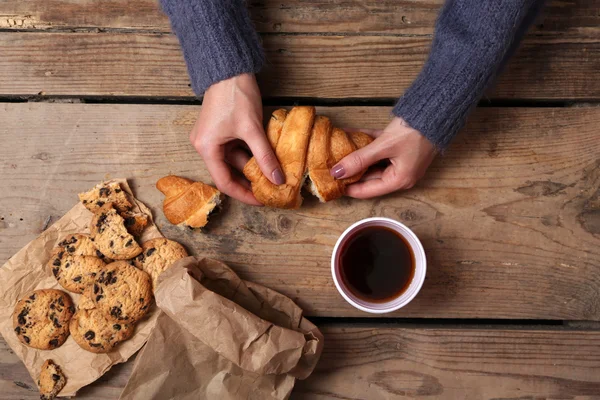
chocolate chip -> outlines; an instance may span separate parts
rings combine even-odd
[[[146,256],[148,257],[152,255],[156,250],[156,248],[151,248],[146,251]]]
[[[83,200],[83,204],[87,204],[88,201],[87,200]]]
[[[62,251],[58,253],[57,257],[60,259],[62,259],[63,255],[64,255],[64,251]]]
[[[29,308],[26,307],[19,313],[18,318],[18,322],[20,325],[24,325],[27,322],[25,318],[28,314],[29,312]]]
[[[96,302],[100,301],[103,297],[103,295],[97,295],[96,298]]]
[[[113,330],[114,329],[118,331],[121,330],[121,325],[119,324],[114,324],[113,326]]]
[[[21,329],[18,325],[14,330],[17,335],[21,334],[20,333]],[[117,325],[112,326],[114,327]],[[119,328],[120,330],[120,327]]]
[[[98,207],[102,207],[105,203],[106,202],[101,201],[97,201],[96,204]]]
[[[112,307],[110,311],[110,315],[118,319],[122,319],[121,318],[122,311],[120,307],[114,306],[116,307]]]
[[[52,269],[53,274],[55,277],[59,277],[58,276],[59,269],[56,267]]]
[[[103,346],[99,343],[90,343],[88,344],[92,347],[100,347]]]
[[[57,318],[53,318],[52,320],[55,327],[60,328],[63,326],[59,323]]]
[[[58,303],[60,306],[64,306],[63,298],[61,297],[58,298]]]
[[[61,265],[61,260],[58,258],[54,260],[53,265],[53,266],[57,266],[57,267]]]
[[[77,276],[73,278],[73,282],[81,282],[82,277],[81,276]]]
[[[31,294],[33,295],[29,296],[29,299],[33,301],[33,300],[37,299],[36,298],[35,294]]]
[[[27,343],[30,343],[30,338],[27,336],[23,336],[23,340]]]
[[[67,246],[66,249],[69,253],[73,253],[76,250],[74,246]]]
[[[98,219],[96,225],[96,227],[100,228],[106,221],[107,217],[107,214],[103,213],[102,213]]]
[[[142,303],[144,302],[144,298],[142,296],[140,299],[139,297],[139,302]]]
[[[71,313],[75,313],[75,306],[73,305],[72,304],[69,308],[69,310]]]
[[[96,256],[99,258],[104,258],[105,256],[98,250],[96,250]]]
[[[125,247],[130,247],[132,245],[133,239],[130,239],[130,240],[126,242]]]
[[[115,242],[111,240],[109,243],[109,246],[112,247],[113,247],[114,243]]]
[[[106,197],[110,195],[111,191],[109,188],[103,187],[99,189],[99,195],[102,197]]]
[[[54,374],[52,374],[52,379],[55,381],[59,381],[61,379],[60,375]]]
[[[51,303],[49,307],[50,307],[50,309],[54,310],[55,308],[55,304],[53,303]]]
[[[125,226],[127,227],[131,226],[135,224],[135,218],[133,217],[126,217],[124,221]]]
[[[89,341],[94,339],[95,337],[95,332],[90,330],[84,334],[85,339]]]
[[[65,266],[65,268],[69,268],[70,267],[70,263],[66,263]]]
[[[99,288],[97,284],[94,284],[93,290],[95,295],[96,294],[99,292]]]
[[[146,310],[148,307],[148,305],[144,305],[141,309],[142,310]]]
[[[49,341],[49,345],[52,347],[57,347],[59,343],[58,340],[59,339],[53,339]]]

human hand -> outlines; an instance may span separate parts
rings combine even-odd
[[[402,189],[410,189],[425,174],[426,170],[437,154],[435,147],[418,131],[410,127],[403,119],[395,117],[383,131],[379,130],[374,131],[360,130],[376,138],[372,143],[348,155],[332,168],[331,173],[337,180],[353,176],[373,165],[383,160],[389,160],[388,167],[368,171],[359,182],[349,185],[346,190],[346,194],[351,197],[362,199],[380,196]]]
[[[190,134],[190,141],[203,159],[218,189],[222,192],[245,203],[253,205],[261,205],[251,192],[249,182],[239,173],[250,158],[246,150],[250,149],[264,175],[274,184],[283,184],[285,179],[275,154],[265,134],[262,123],[262,105],[260,92],[253,74],[243,74],[214,84],[205,93],[200,114]],[[232,172],[231,167],[237,170]]]

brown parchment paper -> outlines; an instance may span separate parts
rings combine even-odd
[[[304,379],[310,375],[317,363],[323,347],[323,337],[318,328],[302,316],[302,311],[291,299],[267,288],[241,279],[223,263],[210,259],[189,257],[177,262],[161,275],[155,297],[162,312],[146,345],[137,357],[132,374],[121,396],[120,400],[213,399],[254,399],[259,400],[288,399],[296,378]]]
[[[45,267],[51,255],[51,250],[67,235],[77,233],[88,233],[92,215],[80,202],[70,211],[7,261],[0,270],[0,332],[10,347],[23,362],[36,384],[41,366],[46,359],[52,359],[61,367],[67,378],[67,383],[59,396],[73,396],[80,388],[97,380],[114,365],[124,362],[143,346],[155,324],[159,313],[155,305],[146,318],[137,324],[134,336],[121,344],[112,352],[105,354],[95,354],[81,349],[70,336],[60,348],[52,350],[37,350],[21,344],[13,331],[12,314],[16,302],[27,292],[31,290],[53,288],[65,291]],[[151,222],[139,240],[141,242],[162,236],[153,222],[150,210],[134,197],[125,179],[115,179],[130,196],[133,201],[135,211],[145,213],[151,218]],[[77,305],[80,295],[68,292]]]

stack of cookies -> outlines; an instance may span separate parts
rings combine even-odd
[[[147,214],[132,212],[133,206],[126,193],[119,184],[110,182],[98,185],[91,190],[79,195],[80,201],[93,215],[90,225],[90,234],[72,234],[63,239],[53,251],[47,266],[60,285],[67,291],[81,295],[76,308],[68,292],[54,289],[43,289],[30,292],[17,302],[13,315],[14,332],[23,344],[40,350],[50,350],[61,346],[70,335],[81,348],[94,353],[107,353],[133,335],[136,323],[148,313],[153,301],[153,290],[159,275],[175,261],[189,255],[179,243],[163,238],[153,239],[140,244],[138,239],[150,221]],[[64,385],[65,378],[56,379],[56,385],[50,385],[56,394]]]

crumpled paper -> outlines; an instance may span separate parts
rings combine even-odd
[[[189,257],[178,261],[161,275],[155,297],[162,312],[146,345],[136,359],[133,372],[121,396],[121,400],[212,399],[288,399],[296,378],[303,379],[309,376],[318,362],[323,346],[323,337],[318,328],[302,316],[302,311],[291,299],[265,287],[242,280],[225,264],[211,259]]]
[[[64,396],[72,396],[81,388],[95,381],[110,369],[113,365],[124,362],[142,347],[156,323],[159,312],[154,305],[147,317],[137,324],[134,336],[121,344],[112,352],[105,354],[96,354],[82,350],[70,336],[60,348],[52,350],[39,350],[27,347],[18,340],[13,330],[12,315],[16,302],[27,292],[31,290],[52,288],[64,290],[45,267],[51,256],[51,250],[67,235],[77,233],[88,233],[92,215],[82,204],[80,202],[60,219],[6,262],[0,270],[0,332],[10,347],[25,365],[36,384],[42,364],[47,359],[51,359],[61,367],[67,378],[67,383],[59,395]],[[135,211],[145,213],[152,219],[151,211],[142,203],[135,199],[125,179],[115,179],[130,196],[133,201]],[[163,236],[151,221],[139,241],[141,242]],[[68,292],[76,305],[81,295]]]

